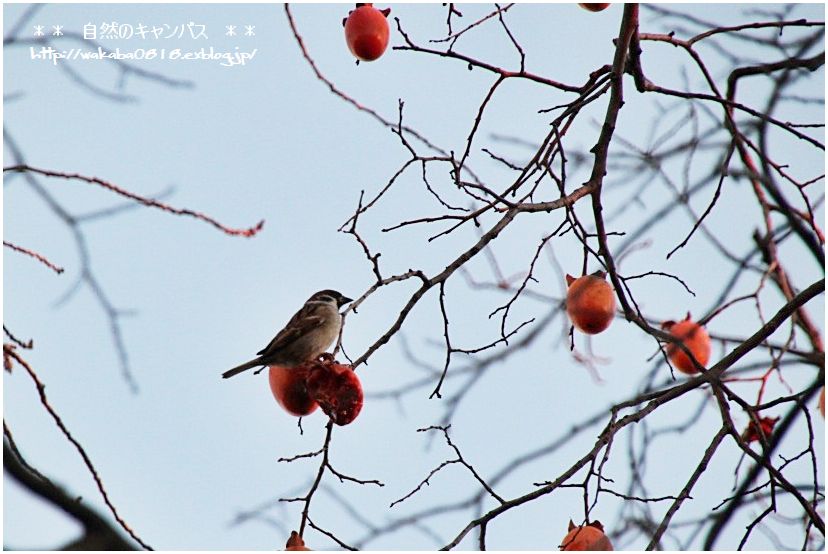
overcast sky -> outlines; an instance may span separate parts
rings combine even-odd
[[[39,252],[67,270],[61,276],[9,250],[4,250],[4,322],[15,335],[34,339],[35,349],[24,354],[46,384],[49,400],[90,455],[117,509],[145,541],[159,549],[279,549],[300,519],[299,503],[268,509],[269,519],[233,525],[235,516],[284,496],[302,495],[317,471],[317,462],[276,463],[278,458],[319,449],[326,419],[320,412],[304,419],[304,435],[273,400],[264,374],[220,380],[222,371],[253,357],[314,291],[332,287],[355,299],[375,282],[371,267],[354,237],[336,231],[356,209],[361,189],[375,195],[410,155],[391,132],[332,94],[303,61],[281,5],[160,5],[57,4],[39,9],[19,36],[33,38],[36,31],[82,33],[89,23],[130,25],[132,37],[99,39],[108,48],[223,52],[249,56],[243,65],[219,60],[153,59],[134,66],[165,76],[165,81],[124,72],[105,60],[35,60],[28,46],[4,48],[4,126],[32,166],[99,177],[130,191],[208,214],[232,228],[266,223],[256,238],[229,237],[201,221],[141,208],[82,224],[93,271],[114,306],[129,313],[119,320],[136,395],[123,375],[107,317],[87,286],[60,303],[82,268],[71,232],[21,177],[5,177],[4,239]],[[445,355],[436,289],[412,312],[401,334],[376,353],[358,373],[369,396],[356,423],[335,430],[331,456],[335,469],[359,478],[381,480],[385,488],[343,483],[329,476],[313,507],[313,520],[349,542],[365,537],[367,529],[346,513],[335,498],[344,497],[378,524],[476,490],[472,476],[459,467],[447,468],[412,499],[387,509],[453,453],[440,439],[416,431],[438,423],[464,379],[448,379],[443,400],[429,398],[433,384],[395,401],[370,396],[428,376],[406,353],[402,337],[417,358],[440,369]],[[652,366],[653,341],[620,319],[590,344],[603,359],[598,383],[568,351],[567,323],[560,313],[531,348],[490,369],[460,404],[451,422],[455,443],[486,479],[515,457],[564,435],[568,427],[632,395]],[[344,42],[341,22],[351,5],[294,5],[296,23],[321,71],[352,98],[394,121],[402,98],[405,122],[445,149],[461,153],[478,108],[494,78],[453,61],[389,49],[379,61],[356,65]],[[517,5],[506,18],[524,48],[529,70],[567,83],[582,84],[591,71],[611,62],[622,6],[594,15],[571,5]],[[433,275],[472,243],[479,231],[469,226],[448,237],[428,242],[438,227],[379,232],[400,220],[431,215],[441,207],[425,193],[418,169],[405,174],[380,207],[359,222],[388,275],[416,267]],[[696,294],[695,298],[667,279],[637,290],[644,310],[657,320],[710,311],[725,277],[710,270],[721,261],[700,236],[668,262],[663,257],[689,230],[693,221],[677,212],[667,226],[653,232],[649,249],[625,259],[629,273],[655,268],[681,275]],[[108,516],[89,472],[39,403],[34,385],[23,371],[4,376],[4,417],[27,460]],[[492,102],[471,159],[490,183],[511,174],[479,149],[488,146],[520,162],[532,153],[521,144],[493,140],[495,134],[537,143],[547,134],[549,119],[536,112],[573,99],[549,88],[509,82]],[[584,517],[580,490],[565,489],[496,520],[490,529],[490,549],[555,549],[569,521]],[[77,536],[75,524],[4,479],[4,546],[48,549]],[[648,477],[654,496],[676,494],[719,424],[712,404],[688,434],[663,438],[663,456],[651,459]],[[459,348],[479,346],[496,338],[499,322],[486,316],[509,297],[470,289],[459,273],[446,286],[453,336]],[[359,355],[388,328],[417,284],[410,282],[389,287],[348,317],[344,346],[349,355]],[[561,214],[515,222],[492,250],[507,277],[526,270],[541,238],[560,225]],[[497,492],[508,499],[532,489],[530,483],[552,479],[589,450],[604,420],[551,457],[527,466],[502,482]],[[433,549],[454,537],[470,519],[464,512],[428,522],[437,537],[409,528],[367,544],[370,549]],[[728,495],[739,453],[732,443],[715,459],[684,517],[702,514]],[[121,198],[80,181],[38,178],[73,215],[121,205]],[[445,35],[445,7],[392,4],[392,13],[421,44]],[[472,33],[458,47],[492,63],[516,68],[518,56],[500,31]],[[632,93],[619,119],[618,136],[645,144],[657,104]],[[727,190],[708,223],[719,230],[757,224],[741,211],[746,184]],[[607,101],[591,104],[567,136],[569,149],[584,151],[595,143]],[[669,78],[680,89],[675,49],[665,46],[647,52],[652,78]],[[555,265],[541,256],[532,290],[560,299],[565,287]],[[714,321],[722,334],[749,334],[757,319],[748,305]],[[807,286],[822,274],[806,253],[795,250],[785,262],[799,285]],[[581,246],[570,237],[553,243],[555,257],[569,274],[581,273]],[[662,426],[685,420],[705,395],[695,390],[653,421]],[[510,326],[549,314],[555,304],[528,299],[515,307]],[[612,531],[621,501],[604,494],[593,514]],[[725,23],[745,21],[734,6],[704,6],[704,17]],[[628,461],[620,444],[607,469],[623,483]],[[476,280],[493,282],[492,268],[482,256],[468,266]],[[813,380],[812,371],[800,369],[785,376],[797,391]],[[6,34],[28,7],[4,4]],[[491,11],[489,6],[467,5],[458,28]],[[650,211],[670,200],[669,192],[654,189],[646,202]],[[821,4],[798,8],[792,17],[823,18]],[[572,156],[572,186],[585,180],[587,167]],[[644,216],[632,206],[616,226],[628,229]],[[309,530],[309,546],[331,550],[336,544]],[[732,238],[733,251],[741,255],[751,246],[749,233]],[[95,49],[64,36],[53,42],[63,48]],[[435,168],[429,176],[452,196],[446,175]],[[758,532],[748,545],[755,550],[773,545]],[[140,25],[163,30],[160,37],[134,35]],[[718,547],[735,548],[742,533],[732,533]],[[663,30],[644,11],[642,29]],[[815,106],[803,119],[823,120],[822,106]],[[823,419],[816,419],[819,452],[823,452]],[[820,95],[825,80],[821,69],[812,96]],[[798,530],[789,528],[788,544],[798,544]],[[772,379],[768,395],[787,390]],[[812,303],[815,316],[823,313],[824,299]],[[403,43],[392,23],[391,45]],[[469,361],[455,356],[452,367],[459,370]],[[575,336],[580,352],[588,348],[583,336]],[[791,479],[807,480],[807,466]],[[752,513],[732,525],[740,530]],[[14,161],[7,146],[3,165]],[[473,535],[461,547],[475,548]]]

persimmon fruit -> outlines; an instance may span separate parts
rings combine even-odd
[[[299,416],[305,416],[315,411],[319,407],[317,403],[309,394],[306,382],[309,370],[304,366],[288,368],[271,364],[269,368],[269,381],[271,390],[279,405],[292,415]]]
[[[360,60],[365,61],[372,61],[378,59],[386,50],[389,40],[389,26],[386,18],[390,12],[390,8],[379,10],[373,7],[372,3],[358,3],[356,9],[350,11],[344,22],[346,42],[352,54]]]
[[[758,427],[752,419],[741,436],[748,443],[760,441],[763,436],[765,440],[769,439],[777,422],[781,418],[777,417],[758,417],[759,422]]]
[[[341,364],[333,361],[324,361],[313,365],[309,370],[307,381],[307,389],[310,397],[318,403],[324,413],[330,417],[337,425],[346,425],[354,421],[361,411],[363,404],[363,393],[360,381],[350,365]]]
[[[579,3],[578,5],[583,8],[591,12],[599,12],[605,9],[610,6],[610,3]]]
[[[576,279],[567,273],[566,278],[568,287],[566,299],[566,311],[575,327],[586,334],[597,334],[608,328],[614,316],[616,305],[615,295],[612,287],[606,280],[606,276],[604,272],[599,271],[591,275],[585,275]]]
[[[671,321],[666,321],[660,326],[674,337],[681,340],[701,366],[706,366],[710,356],[711,349],[709,336],[706,330],[700,325],[692,321],[689,312],[685,319],[679,322]],[[670,343],[667,347],[667,354],[674,367],[687,374],[694,374],[698,372],[690,357],[675,343]]]
[[[560,550],[565,551],[610,551],[615,550],[607,536],[605,535],[603,526],[599,521],[595,521],[583,526],[577,526],[570,520],[567,534],[562,541],[560,545]]]
[[[311,551],[312,549],[308,548],[305,544],[301,536],[296,531],[292,531],[290,536],[287,541],[285,551]]]

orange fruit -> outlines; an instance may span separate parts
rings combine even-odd
[[[682,341],[687,348],[693,355],[700,365],[706,366],[710,356],[711,349],[709,336],[704,328],[690,319],[689,312],[686,318],[680,322],[670,321],[663,322],[661,327],[673,336]],[[698,372],[694,364],[685,352],[674,343],[670,343],[667,347],[667,354],[673,366],[687,374],[694,374]]]
[[[306,382],[307,390],[310,396],[337,425],[346,425],[354,421],[362,409],[364,397],[360,381],[350,365],[342,364],[332,361],[313,364],[310,368]]]
[[[610,3],[579,3],[578,5],[583,8],[589,11],[594,12],[604,11],[603,10],[610,6]]]
[[[287,541],[285,551],[310,551],[313,549],[306,547],[304,542],[302,538],[296,531],[292,531],[290,536]]]
[[[271,364],[269,368],[269,381],[271,390],[279,405],[292,415],[299,416],[305,416],[315,411],[318,406],[315,400],[309,395],[306,383],[308,371],[305,366],[288,368]]]
[[[566,275],[568,287],[566,301],[566,311],[575,327],[586,334],[597,334],[608,328],[614,318],[616,303],[613,288],[606,280],[606,274],[600,271],[590,275],[585,275],[576,279],[570,275]]]
[[[569,526],[569,531],[560,544],[560,550],[567,551],[610,551],[614,550],[612,545],[605,533],[602,524],[596,521],[583,526],[576,526],[570,519]]]
[[[345,22],[345,34],[347,45],[354,56],[363,61],[372,61],[378,59],[386,50],[389,40],[389,26],[386,18],[391,9],[379,10],[369,3],[358,4],[356,9],[351,11]]]

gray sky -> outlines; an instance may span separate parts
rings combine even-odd
[[[304,436],[271,397],[265,373],[221,380],[220,372],[252,357],[316,289],[333,288],[357,298],[375,279],[358,243],[337,229],[355,210],[361,189],[373,196],[409,156],[393,134],[335,96],[315,78],[300,54],[280,5],[56,5],[43,6],[30,23],[82,33],[84,24],[109,22],[183,29],[189,22],[204,26],[208,39],[101,39],[107,48],[210,49],[256,53],[244,66],[223,67],[218,61],[152,60],[135,65],[194,86],[173,87],[134,75],[123,76],[112,64],[92,59],[67,64],[93,86],[127,95],[135,101],[113,102],[82,88],[48,60],[32,60],[27,46],[4,49],[4,76],[4,125],[33,166],[99,177],[147,197],[173,188],[165,203],[203,212],[234,228],[266,220],[263,232],[251,239],[229,237],[199,221],[142,208],[83,224],[94,271],[115,306],[135,313],[120,320],[130,367],[141,393],[133,394],[123,378],[104,312],[85,286],[59,307],[54,306],[78,278],[80,266],[71,234],[20,178],[5,178],[3,236],[67,268],[62,276],[6,249],[4,257],[4,322],[17,336],[34,338],[35,349],[24,354],[46,384],[50,401],[91,456],[117,509],[142,538],[158,549],[279,549],[301,517],[298,503],[267,512],[284,530],[259,520],[231,526],[236,514],[280,497],[302,495],[317,469],[317,462],[277,463],[276,459],[320,448],[326,419],[320,412],[304,419]],[[565,316],[560,314],[530,349],[492,367],[461,402],[452,420],[452,438],[483,477],[490,477],[516,456],[562,436],[570,426],[633,394],[653,363],[653,340],[620,319],[590,345],[604,359],[600,384],[569,353]],[[342,483],[329,477],[313,506],[313,520],[350,542],[367,534],[327,491],[346,498],[377,523],[473,493],[477,483],[460,466],[445,469],[419,494],[388,510],[453,452],[438,438],[415,431],[438,422],[465,378],[448,379],[442,401],[428,398],[433,385],[415,390],[398,402],[369,396],[427,376],[405,354],[397,336],[358,371],[368,398],[356,423],[335,430],[330,459],[338,471],[360,478],[381,480],[385,488]],[[389,49],[379,61],[354,65],[340,26],[351,5],[294,5],[293,12],[306,44],[323,73],[356,100],[393,120],[403,98],[405,122],[445,148],[460,152],[493,77],[453,61]],[[611,61],[621,6],[596,14],[563,4],[516,6],[506,17],[527,53],[527,69],[567,83],[583,84],[589,72]],[[726,276],[715,271],[721,260],[701,236],[668,261],[663,257],[693,226],[684,212],[674,212],[669,223],[651,232],[649,248],[625,258],[623,270],[631,274],[652,269],[679,274],[697,294],[694,298],[670,280],[647,280],[634,290],[644,312],[658,320],[708,312]],[[440,211],[415,170],[407,172],[379,208],[359,222],[387,275],[417,267],[434,274],[477,238],[471,226],[429,243],[426,239],[444,227],[417,227],[381,234],[380,228]],[[4,376],[4,416],[27,460],[105,514],[104,504],[80,458],[46,414],[26,373]],[[511,175],[479,149],[486,146],[522,162],[531,150],[491,139],[493,133],[538,143],[548,131],[548,120],[536,111],[569,101],[573,96],[524,83],[507,83],[488,109],[470,160],[485,179],[496,184]],[[555,549],[569,520],[584,517],[580,490],[564,489],[494,521],[488,532],[490,549]],[[52,547],[75,536],[76,526],[5,479],[4,544],[8,547]],[[654,496],[677,494],[718,426],[718,414],[711,403],[688,433],[663,437],[646,475]],[[472,348],[497,338],[499,319],[486,316],[509,296],[469,289],[460,273],[446,284],[453,339],[459,347]],[[349,355],[360,355],[393,322],[416,283],[389,286],[348,317],[344,345]],[[542,236],[559,226],[563,213],[515,222],[492,249],[507,277],[526,269]],[[524,467],[499,484],[497,492],[507,498],[526,493],[535,482],[553,479],[590,448],[604,421],[550,457]],[[418,358],[440,369],[444,355],[437,290],[433,290],[410,315],[401,334]],[[712,463],[682,521],[705,512],[728,495],[740,452],[730,443]],[[452,539],[470,519],[464,512],[429,521],[440,542],[411,528],[370,543],[369,549],[431,549]],[[77,215],[120,204],[120,198],[78,180],[40,179],[67,208]],[[444,33],[445,7],[392,4],[392,13],[421,44]],[[743,208],[747,184],[728,186],[708,223],[727,237],[733,226],[756,226],[755,214]],[[631,92],[617,124],[619,137],[646,144],[657,104]],[[517,67],[517,55],[500,32],[472,34],[457,47],[495,64]],[[585,151],[595,142],[606,101],[591,104],[567,136],[568,149]],[[674,48],[648,46],[648,75],[680,88]],[[714,320],[710,331],[747,335],[756,325],[755,308],[746,304]],[[706,394],[696,390],[652,416],[656,427],[684,421]],[[564,284],[548,258],[540,257],[532,290],[560,298]],[[571,235],[552,243],[555,256],[568,273],[580,274],[581,248]],[[803,288],[822,275],[806,253],[794,250],[785,262]],[[549,303],[527,299],[516,305],[509,326],[549,313]],[[621,501],[603,494],[593,515],[613,531]],[[630,193],[610,173],[605,207],[611,214]],[[735,7],[706,5],[703,16],[724,23],[743,21]],[[607,468],[622,491],[628,462],[620,443]],[[784,374],[797,391],[812,381],[812,370],[798,368]],[[614,226],[629,229],[647,212],[630,205]],[[671,200],[661,185],[643,199],[649,211]],[[480,282],[495,279],[482,256],[468,266]],[[571,159],[570,186],[586,181],[588,167]],[[227,25],[255,25],[255,36],[224,37]],[[467,5],[461,26],[489,12],[490,6]],[[6,33],[27,6],[4,5]],[[334,549],[333,542],[312,531],[305,538],[314,549]],[[434,167],[429,175],[454,200],[444,169]],[[821,5],[798,8],[794,16],[822,19]],[[728,243],[741,255],[751,246],[748,232]],[[805,431],[798,430],[783,454],[797,454]],[[823,108],[811,106],[801,120],[823,120]],[[732,532],[717,546],[735,549],[741,535]],[[757,532],[749,547],[771,548],[770,540]],[[824,420],[817,418],[818,452],[824,451]],[[769,398],[787,391],[776,379],[770,379]],[[745,398],[754,398],[756,384],[743,384]],[[642,27],[663,31],[648,14]],[[787,543],[798,545],[798,530],[790,528]],[[465,367],[469,360],[453,357],[452,370]],[[815,316],[823,313],[824,299],[812,303]],[[807,463],[791,480],[807,480]],[[392,23],[391,46],[403,41]],[[693,201],[702,210],[712,190]],[[811,168],[816,172],[824,160],[814,153]],[[586,340],[576,333],[576,347],[585,352]],[[591,221],[587,206],[578,207],[582,220]],[[778,308],[769,295],[767,316]],[[746,282],[733,296],[756,287]],[[473,535],[460,546],[474,549]],[[748,514],[731,525],[740,530]]]

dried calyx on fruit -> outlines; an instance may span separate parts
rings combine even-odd
[[[566,311],[575,327],[586,334],[597,334],[608,328],[614,316],[616,304],[613,288],[606,280],[606,273],[599,271],[589,275],[585,275],[576,279],[567,273],[566,278],[568,286],[566,300]]]
[[[577,526],[570,520],[567,534],[562,541],[559,548],[564,551],[610,551],[614,550],[612,545],[604,531],[603,525],[597,520],[582,526]]]
[[[691,315],[688,311],[686,318],[680,322],[666,321],[661,324],[662,328],[684,344],[701,366],[705,367],[709,359],[711,349],[709,336],[706,330],[700,325],[691,320]],[[694,374],[699,372],[692,360],[676,343],[670,343],[667,347],[667,354],[674,367],[687,374]]]
[[[387,17],[390,12],[390,8],[379,10],[373,7],[372,3],[357,3],[355,9],[349,12],[348,17],[343,20],[347,45],[354,56],[363,61],[372,61],[377,59],[383,54],[387,47],[390,33]]]
[[[286,543],[285,551],[310,551],[313,549],[306,547],[304,542],[301,536],[296,531],[292,531],[290,536]]]

